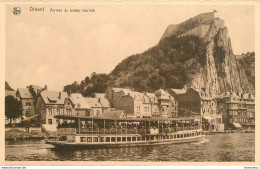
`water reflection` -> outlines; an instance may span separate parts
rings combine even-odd
[[[254,152],[255,137],[253,133],[232,133],[228,134],[219,134],[206,136],[206,140],[199,143],[176,144],[152,146],[136,147],[111,148],[105,149],[75,150],[64,150],[56,149],[51,145],[44,144],[44,141],[29,141],[6,143],[6,160],[39,161],[54,161],[58,160],[63,161],[195,161],[254,161],[255,159],[255,150]]]

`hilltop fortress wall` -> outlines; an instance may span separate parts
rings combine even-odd
[[[224,21],[218,18],[215,18],[215,12],[211,12],[207,13],[204,13],[200,14],[181,23],[176,25],[169,25],[161,38],[161,40],[172,35],[184,36],[187,35],[193,35],[191,34],[197,35],[200,37],[205,37],[210,25],[213,24],[219,27],[224,27]]]

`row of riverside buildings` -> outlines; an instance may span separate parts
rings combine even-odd
[[[136,92],[130,89],[122,88],[108,87],[104,93],[96,93],[91,97],[84,97],[78,93],[69,94],[65,92],[53,91],[49,91],[46,86],[42,88],[38,86],[31,86],[32,89],[26,88],[18,88],[17,91],[6,91],[6,95],[12,95],[22,102],[23,110],[22,117],[13,120],[14,123],[18,123],[23,119],[29,118],[38,114],[38,121],[46,126],[50,126],[50,130],[55,128],[61,122],[53,116],[58,115],[72,115],[82,117],[113,117],[118,118],[122,117],[133,118],[165,118],[188,117],[194,117],[195,121],[201,121],[204,130],[222,131],[226,129],[234,128],[249,127],[254,128],[255,124],[255,98],[253,94],[244,93],[226,92],[214,97],[212,97],[200,89],[170,89],[166,90],[160,89],[152,93],[142,92]],[[6,123],[8,123],[10,119],[6,119]]]

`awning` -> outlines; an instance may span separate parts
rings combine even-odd
[[[241,128],[242,126],[238,123],[233,123],[233,125],[237,128]]]

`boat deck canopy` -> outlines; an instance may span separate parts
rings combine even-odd
[[[187,117],[171,118],[115,118],[103,117],[89,116],[85,117],[77,116],[61,115],[56,115],[53,117],[60,119],[76,120],[80,119],[85,120],[92,120],[90,119],[97,120],[109,120],[126,121],[174,121],[181,120],[179,121],[188,120],[195,120],[195,117]]]

